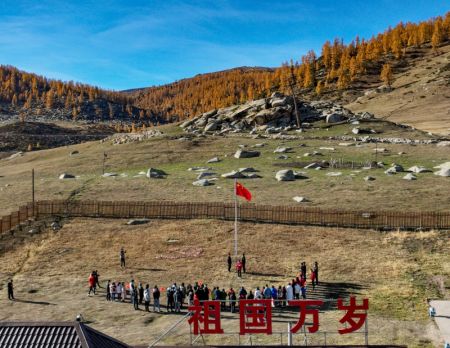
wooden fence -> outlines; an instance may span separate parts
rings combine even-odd
[[[0,233],[4,233],[13,229],[17,226],[31,218],[33,218],[35,215],[33,211],[33,205],[30,203],[25,206],[20,207],[18,211],[14,212],[9,215],[0,217]]]
[[[258,205],[253,204],[240,204],[238,216],[239,221],[291,224],[331,226],[343,227],[401,229],[450,229],[450,212],[409,212],[387,211],[336,210],[307,207]],[[211,219],[234,220],[235,212],[233,203],[213,202],[137,202],[117,201],[113,202],[103,201],[38,201],[35,207],[36,218],[46,217],[55,215],[71,217],[135,218],[195,219]]]

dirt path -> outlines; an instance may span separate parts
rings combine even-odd
[[[439,328],[442,338],[446,343],[450,343],[450,301],[430,301],[430,305],[434,307],[436,311],[436,314],[434,318],[436,323]]]

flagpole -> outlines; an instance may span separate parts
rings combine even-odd
[[[235,177],[234,184],[234,190],[235,208],[235,230],[234,241],[235,257],[237,257],[238,249],[238,203],[236,191],[237,180]]]

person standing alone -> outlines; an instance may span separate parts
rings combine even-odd
[[[228,272],[231,272],[232,260],[230,254],[229,252],[227,260],[228,266]]]
[[[120,260],[121,268],[125,268],[125,254],[126,252],[123,247],[122,247],[120,251]]]
[[[13,285],[13,281],[11,278],[10,280],[7,284],[8,298],[10,300],[15,300],[13,292],[14,290]]]
[[[243,273],[246,273],[246,260],[245,253],[243,253],[242,259],[241,263],[242,261],[242,267]]]

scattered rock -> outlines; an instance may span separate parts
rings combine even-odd
[[[287,155],[281,155],[276,158],[278,159],[285,160],[289,158]]]
[[[274,151],[274,153],[286,153],[291,151],[293,149],[290,147],[277,147]]]
[[[416,180],[417,178],[414,174],[410,173],[406,174],[403,178],[405,180]]]
[[[436,146],[441,147],[449,147],[450,145],[450,141],[441,141],[437,143]]]
[[[260,152],[258,151],[251,151],[239,149],[234,155],[235,158],[249,158],[258,157],[260,156]]]
[[[390,168],[385,171],[386,174],[395,174],[399,172],[403,172],[404,170],[402,166],[397,164],[393,164]]]
[[[348,147],[351,146],[355,146],[355,143],[339,143],[338,146]]]
[[[206,186],[210,186],[214,184],[207,179],[199,179],[201,180],[194,181],[193,184],[195,186],[199,186],[203,187]]]
[[[389,151],[390,150],[388,150],[385,148],[376,148],[375,147],[374,152],[379,153],[385,153]]]
[[[79,154],[79,151],[75,150],[71,152],[70,151],[70,156],[73,156]]]
[[[250,173],[245,176],[249,179],[254,179],[261,178],[261,176],[255,173]]]
[[[450,177],[450,167],[448,168],[443,168],[440,170],[434,173],[436,175],[444,177]]]
[[[197,176],[197,180],[198,180],[202,179],[206,177],[210,177],[216,175],[215,173],[209,172],[202,172]]]
[[[299,196],[295,196],[294,198],[293,196],[293,200],[299,203],[306,203],[311,201],[307,199],[307,198]]]
[[[279,181],[293,181],[296,179],[295,175],[293,171],[289,169],[285,170],[281,170],[276,173],[275,178]]]
[[[163,178],[168,174],[162,170],[161,170],[154,168],[149,168],[146,174],[147,177],[150,178]]]
[[[111,173],[107,172],[103,174],[102,177],[115,177],[119,175],[116,173]]]
[[[407,171],[414,173],[421,173],[430,172],[432,171],[424,167],[420,166],[414,166],[407,169]]]
[[[74,175],[66,173],[64,173],[60,175],[59,178],[59,179],[63,180],[61,179],[74,179],[75,177]]]
[[[189,171],[194,171],[198,172],[211,170],[211,168],[209,167],[192,167],[187,170]]]
[[[342,174],[342,172],[330,172],[325,175],[327,176],[341,176]]]
[[[335,148],[333,147],[321,147],[318,149],[322,150],[335,151]]]
[[[338,114],[334,113],[326,116],[326,123],[337,123],[343,121],[344,119],[341,114]]]
[[[18,152],[6,158],[6,160],[12,160],[16,158],[24,156],[24,153],[20,151],[21,152]]]
[[[215,158],[212,158],[205,163],[216,163],[220,162],[220,159],[217,157],[213,157]]]
[[[150,222],[150,219],[142,218],[140,219],[132,219],[127,222],[127,225],[137,225],[146,224]]]
[[[231,171],[233,172],[226,173],[221,175],[221,177],[226,178],[233,178],[231,179],[240,178],[246,178],[246,177],[242,172],[236,171]]]
[[[372,181],[376,180],[376,178],[371,176],[367,176],[363,178],[365,179],[364,180],[367,182],[368,181]]]
[[[258,170],[257,170],[252,167],[242,167],[244,168],[239,168],[238,171],[242,173],[251,173],[258,172]]]

